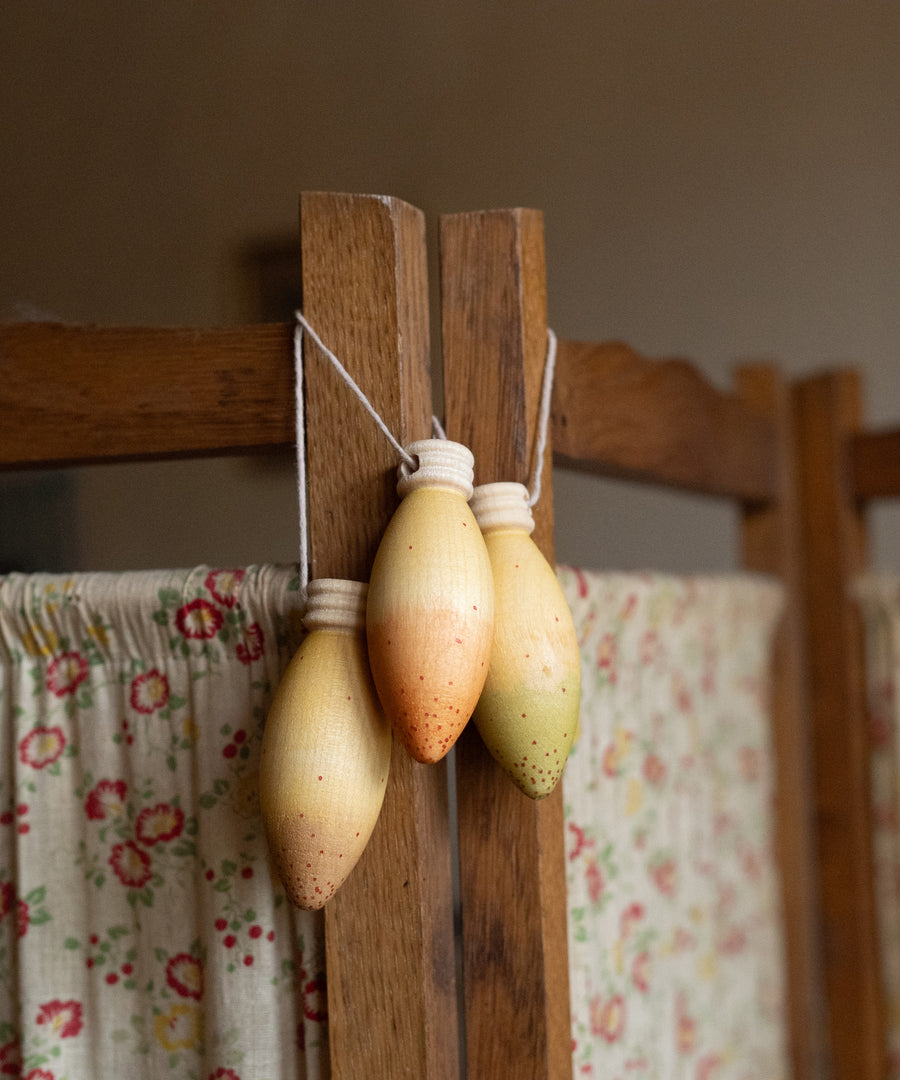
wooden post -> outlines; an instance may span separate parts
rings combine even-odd
[[[736,380],[743,402],[770,420],[775,427],[775,501],[745,504],[742,511],[743,563],[747,569],[779,576],[785,588],[785,608],[773,647],[772,733],[776,765],[776,855],[781,878],[786,950],[786,984],[792,1077],[803,1080],[827,1076],[822,985],[821,938],[811,759],[811,744],[803,628],[799,514],[790,389],[773,365],[761,364],[740,368]]]
[[[801,381],[794,390],[794,415],[797,437],[801,523],[805,561],[803,586],[814,753],[819,861],[823,918],[825,987],[832,1076],[879,1080],[888,1074],[878,952],[869,792],[869,751],[863,685],[861,623],[848,588],[866,560],[864,520],[851,485],[850,439],[860,426],[859,380],[854,372],[835,372]]]
[[[379,822],[359,865],[325,910],[330,1047],[333,1080],[398,1080],[457,1080],[459,1072],[446,772],[443,766],[421,767],[395,744],[388,790]],[[428,435],[430,428],[429,345],[424,221],[419,211],[397,200],[371,196],[312,193],[301,197],[303,310],[308,320],[352,375],[402,444]],[[395,505],[396,453],[314,345],[308,344],[305,351],[311,575],[367,580],[379,538]]]
[[[493,761],[471,724],[457,745],[460,877],[468,1076],[475,1080],[569,1080],[571,1059],[562,791],[537,804],[523,795]],[[546,303],[542,215],[527,209],[444,216],[441,222],[441,261],[444,379],[447,435],[474,450],[476,484],[509,479],[529,484],[541,382],[546,351]],[[541,498],[535,509],[535,541],[552,563],[552,492],[548,446]]]

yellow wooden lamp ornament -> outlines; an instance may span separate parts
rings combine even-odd
[[[421,763],[435,763],[447,753],[472,714],[488,673],[493,630],[494,594],[490,563],[485,542],[467,502],[472,493],[473,457],[467,446],[443,439],[416,441],[405,449],[418,462],[415,470],[401,464],[397,491],[402,499],[380,543],[371,573],[367,609],[367,637],[372,675],[388,719],[410,754]]]
[[[378,818],[386,789],[391,751],[391,733],[370,675],[365,638],[366,583],[320,578],[309,583],[304,624],[309,632],[283,676],[268,716],[262,743],[259,782],[262,815],[272,860],[291,902],[307,910],[321,908],[348,876],[361,855]]]
[[[534,522],[524,484],[501,482],[476,487],[470,504],[485,539],[493,574],[495,597],[495,617],[490,669],[473,718],[489,751],[524,793],[537,800],[550,794],[560,778],[576,733],[581,692],[579,647],[570,611],[552,568],[531,538]]]

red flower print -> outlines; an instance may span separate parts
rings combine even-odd
[[[644,917],[645,909],[642,904],[636,902],[629,904],[622,913],[620,919],[620,932],[623,939],[629,937],[634,925]]]
[[[88,660],[76,652],[66,652],[55,658],[49,665],[47,670],[46,685],[48,689],[58,697],[74,693],[78,686],[87,676],[89,669]]]
[[[640,643],[640,661],[642,665],[649,666],[653,663],[657,655],[658,641],[658,635],[656,630],[650,629],[645,632]]]
[[[739,748],[739,765],[741,774],[744,780],[751,782],[759,780],[762,773],[762,755],[759,749],[747,746]]]
[[[741,952],[745,949],[746,943],[746,934],[740,927],[732,926],[719,942],[719,951],[723,954],[736,954]]]
[[[324,976],[320,976],[305,983],[303,987],[303,1009],[305,1017],[310,1021],[319,1022],[327,1020],[326,990]]]
[[[10,882],[4,882],[0,887],[0,920],[12,910],[16,903],[15,886]]]
[[[224,606],[230,608],[234,606],[237,600],[237,591],[247,572],[243,569],[219,569],[211,571],[207,576],[204,584],[215,600]]]
[[[718,1068],[722,1063],[722,1057],[716,1053],[711,1053],[703,1056],[697,1063],[695,1075],[695,1080],[712,1080],[718,1074]]]
[[[879,749],[885,749],[890,746],[893,734],[893,724],[889,717],[883,713],[877,712],[872,715],[870,722],[870,740],[873,747]]]
[[[21,742],[19,748],[19,757],[22,762],[36,769],[42,769],[56,762],[65,748],[66,740],[62,730],[58,727],[47,728],[40,726],[32,730]]]
[[[170,690],[167,677],[154,668],[137,676],[131,684],[130,701],[133,708],[139,712],[148,715],[164,706],[168,701]]]
[[[222,613],[206,600],[198,598],[181,607],[176,614],[176,625],[185,638],[202,639],[208,639],[214,637],[222,626],[223,620]]]
[[[16,1038],[0,1046],[0,1076],[6,1076],[21,1077],[22,1067],[21,1042]]]
[[[649,991],[649,983],[651,964],[650,954],[645,950],[634,957],[631,969],[631,976],[633,984],[640,992],[645,993]]]
[[[607,672],[611,682],[615,682],[615,671],[617,656],[617,643],[615,635],[608,632],[599,641],[596,654],[598,670]]]
[[[609,777],[613,778],[619,775],[620,771],[620,756],[616,744],[610,743],[604,750],[601,761],[604,774]]]
[[[184,821],[184,814],[180,808],[166,803],[161,803],[152,808],[146,808],[139,814],[136,824],[136,835],[138,840],[146,846],[150,846],[175,839],[182,832]]]
[[[126,794],[126,783],[122,780],[111,780],[105,779],[98,782],[88,795],[85,804],[85,809],[88,819],[95,820],[104,820],[108,817],[118,816],[122,812]]]
[[[596,996],[590,1003],[590,1021],[592,1034],[603,1037],[609,1044],[618,1040],[624,1032],[625,1022],[625,1002],[622,995],[616,995],[604,1001]]]
[[[28,905],[24,900],[20,899],[17,906],[18,919],[17,932],[20,938],[25,936],[30,922],[30,915]]]
[[[240,1080],[239,1075],[233,1070],[229,1068],[219,1067],[213,1072],[209,1074],[209,1080]]]
[[[37,1068],[32,1070],[25,1076],[24,1080],[55,1080],[53,1073],[47,1070]]]
[[[144,886],[151,876],[151,861],[149,855],[140,849],[134,841],[128,840],[113,847],[109,862],[121,882],[128,887],[138,888]]]
[[[677,1008],[676,1033],[676,1041],[679,1052],[683,1054],[689,1054],[694,1050],[696,1039],[696,1021],[687,1013],[685,1000],[680,998]]]
[[[591,860],[588,864],[585,873],[588,889],[589,897],[592,903],[598,903],[605,884],[600,868],[596,860]]]
[[[181,996],[200,1000],[203,992],[203,968],[200,960],[186,953],[181,953],[169,959],[166,968],[166,978],[168,985]]]
[[[575,841],[574,846],[569,854],[570,861],[573,861],[581,854],[582,850],[593,847],[594,843],[593,839],[586,839],[585,834],[583,829],[571,821],[568,825],[568,830],[574,835]]]
[[[645,757],[643,768],[643,773],[646,780],[650,783],[657,786],[661,785],[664,781],[667,773],[667,769],[665,764],[656,754],[651,752]]]
[[[675,891],[676,883],[677,866],[675,861],[671,856],[655,860],[648,868],[651,878],[658,889],[665,896],[673,896]]]
[[[57,1034],[61,1038],[65,1038],[77,1036],[83,1028],[82,1015],[82,1007],[80,1003],[74,1000],[63,1001],[54,1000],[41,1006],[36,1019],[37,1024],[49,1024],[53,1034]]]
[[[264,637],[263,632],[258,623],[254,623],[244,629],[244,640],[236,646],[236,656],[243,663],[248,665],[262,656]]]

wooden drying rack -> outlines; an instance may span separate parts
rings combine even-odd
[[[562,791],[537,804],[521,796],[471,733],[464,733],[457,752],[458,833],[462,922],[462,984],[457,986],[446,768],[419,766],[397,748],[382,816],[361,862],[325,912],[332,1075],[337,1079],[457,1080],[462,1047],[470,1080],[562,1080],[571,1076]],[[551,428],[556,462],[565,466],[728,497],[741,505],[743,565],[782,578],[789,598],[777,648],[774,727],[778,768],[778,856],[784,887],[792,1059],[796,1078],[822,1075],[824,1043],[819,994],[818,933],[800,614],[801,572],[789,390],[771,366],[742,369],[735,394],[720,393],[686,363],[649,361],[619,344],[591,345],[560,341]],[[14,325],[0,328],[0,468],[272,451],[294,444],[292,326],[268,325],[209,331]],[[441,221],[442,327],[447,434],[474,449],[477,482],[529,479],[547,326],[542,215],[533,210],[506,210],[448,216]],[[425,233],[422,213],[397,199],[311,192],[300,200],[303,313],[347,367],[401,443],[428,436],[431,408]],[[355,419],[334,370],[312,348],[305,351],[311,575],[367,579],[377,542],[396,503],[394,452],[373,425]],[[534,538],[553,559],[551,461],[548,454]]]

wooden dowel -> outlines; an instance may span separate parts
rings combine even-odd
[[[895,430],[857,433],[849,441],[849,466],[852,476],[852,490],[856,499],[861,501],[879,498],[900,496],[900,428]]]
[[[457,745],[460,867],[468,1076],[480,1080],[562,1080],[571,1077],[571,1060],[562,789],[537,804],[521,794],[486,751],[472,724]],[[474,450],[476,484],[509,479],[529,484],[540,388],[546,349],[546,305],[542,216],[533,210],[511,210],[446,216],[441,223],[441,259],[444,378],[447,434]],[[552,492],[548,451],[534,537],[552,563]]]
[[[777,497],[771,504],[745,506],[742,515],[743,566],[750,570],[776,575],[783,583],[786,606],[773,645],[772,735],[776,769],[775,852],[781,882],[785,945],[787,1012],[792,1077],[796,1080],[815,1080],[826,1076],[827,1045],[825,1037],[822,979],[820,906],[817,873],[809,711],[801,605],[802,593],[799,512],[794,454],[790,388],[772,364],[747,365],[738,370],[738,387],[743,403],[771,421],[775,431]]]
[[[0,325],[0,410],[4,418],[0,468],[180,457],[289,448],[294,442],[292,327],[285,325],[264,325],[202,331],[176,328],[105,328],[24,323]]]
[[[861,623],[850,592],[853,579],[865,566],[865,533],[863,517],[851,486],[847,447],[860,425],[859,383],[855,372],[834,372],[801,381],[793,390],[804,561],[803,594],[814,752],[819,864],[823,919],[825,985],[831,1076],[881,1080],[888,1073],[878,950],[870,805],[869,748],[864,698]]]
[[[414,1078],[424,1080],[458,1080],[459,1070],[446,772],[443,766],[421,767],[395,743],[388,790],[379,822],[358,866],[325,910],[330,1047],[333,1080]],[[340,359],[402,444],[428,435],[430,423],[426,262],[422,213],[400,201],[376,197],[312,193],[303,195],[301,206],[303,310],[315,330]],[[315,347],[305,348],[311,568],[313,577],[341,577],[367,581],[378,540],[396,504],[397,454]]]

